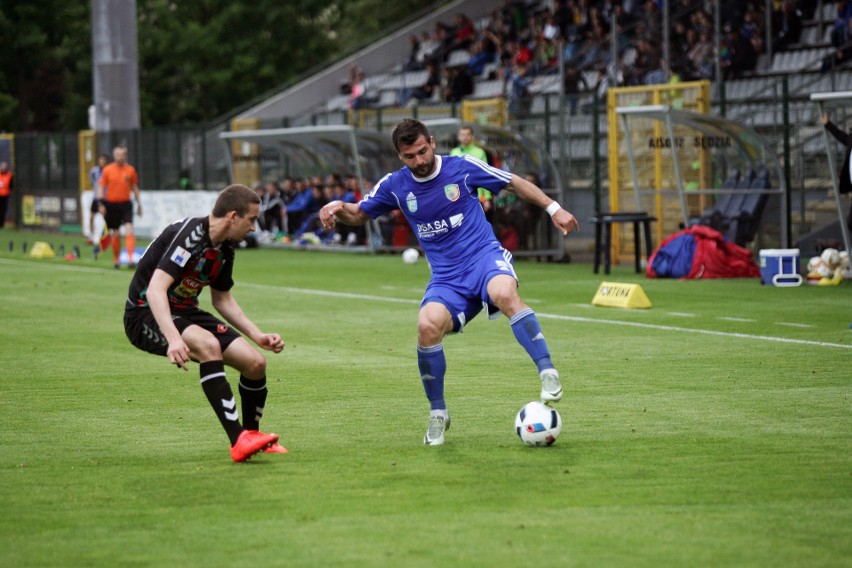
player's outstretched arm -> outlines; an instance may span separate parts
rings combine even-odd
[[[526,201],[545,209],[551,217],[553,224],[565,235],[574,231],[579,230],[579,223],[572,213],[564,209],[555,201],[549,197],[537,186],[531,182],[512,173],[511,181],[507,189],[514,191],[519,197]]]
[[[277,334],[263,333],[245,314],[230,292],[218,290],[211,288],[211,300],[214,307],[228,323],[245,335],[261,348],[278,353],[282,351],[285,345],[283,339]]]
[[[320,220],[324,228],[329,229],[333,228],[338,220],[348,225],[363,225],[369,220],[368,216],[362,212],[356,203],[348,203],[338,200],[330,202],[321,208],[320,213]]]

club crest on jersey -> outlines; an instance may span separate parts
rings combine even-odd
[[[452,184],[444,187],[445,195],[450,202],[455,202],[459,198],[460,194],[459,186],[456,184]]]
[[[418,208],[418,204],[416,198],[414,194],[410,192],[406,197],[406,205],[408,209],[411,213],[415,213]]]

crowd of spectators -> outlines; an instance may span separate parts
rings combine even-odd
[[[255,190],[261,199],[260,218],[258,224],[258,239],[267,242],[278,240],[283,242],[300,241],[316,243],[321,242],[328,242],[352,244],[364,244],[364,228],[346,226],[341,224],[335,231],[326,231],[322,229],[318,217],[319,209],[331,200],[341,200],[354,203],[361,199],[362,195],[361,187],[372,187],[372,182],[365,179],[360,180],[355,176],[342,176],[332,172],[324,177],[319,175],[302,178],[287,177],[282,180],[255,184]]]
[[[559,73],[560,49],[565,63],[564,86],[573,112],[577,112],[576,94],[588,92],[603,95],[608,86],[652,84],[683,80],[716,79],[716,55],[714,47],[713,4],[712,0],[670,0],[669,61],[663,60],[662,17],[659,0],[558,0],[540,1],[504,0],[501,5],[476,22],[463,13],[454,14],[451,22],[437,22],[433,30],[411,35],[403,71],[428,71],[426,83],[414,88],[402,88],[397,101],[400,106],[415,106],[425,101],[457,102],[473,93],[476,81],[502,80],[503,92],[513,113],[522,113],[528,109],[535,78]],[[804,22],[814,17],[818,0],[772,0],[768,19],[766,0],[717,0],[721,3],[721,42],[718,61],[724,79],[737,79],[755,71],[761,54],[786,51],[800,42]],[[837,26],[832,36],[834,63],[845,60],[852,50],[846,45],[852,37],[852,0],[837,0]],[[357,71],[350,81],[354,86],[352,108],[374,105],[379,98],[363,94],[363,73],[359,83]],[[611,34],[615,33],[618,64],[613,66]],[[767,36],[767,20],[771,33]]]
[[[837,0],[836,5],[835,18],[830,37],[831,41],[832,49],[831,53],[823,60],[822,67],[823,72],[829,70],[852,60],[852,0]]]
[[[319,208],[334,199],[356,204],[362,197],[362,188],[370,189],[374,183],[370,180],[347,176],[331,173],[324,177],[319,175],[301,178],[287,177],[281,180],[255,184],[255,190],[261,199],[260,216],[255,237],[262,244],[277,242],[303,245],[320,244],[367,245],[367,230],[363,227],[353,227],[340,223],[332,230],[325,230],[318,221]],[[503,192],[496,198],[480,196],[488,219],[495,227],[495,234],[509,251],[525,247],[537,221],[532,207],[509,192]],[[375,245],[399,247],[417,246],[416,240],[401,212],[395,211],[376,219]],[[526,177],[538,185],[539,179],[532,173],[527,173]]]

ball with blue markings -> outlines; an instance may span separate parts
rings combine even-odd
[[[562,419],[557,411],[541,402],[535,401],[526,404],[518,413],[515,420],[515,427],[517,435],[523,443],[529,446],[550,446],[555,442],[562,430]]]

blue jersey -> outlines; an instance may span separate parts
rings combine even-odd
[[[406,167],[385,176],[358,205],[362,211],[373,219],[395,209],[400,209],[415,233],[435,275],[446,276],[460,274],[477,255],[494,244],[499,244],[479,202],[477,188],[482,187],[496,194],[510,183],[512,174],[493,167],[471,156],[436,156],[436,172],[425,178],[418,178]]]

